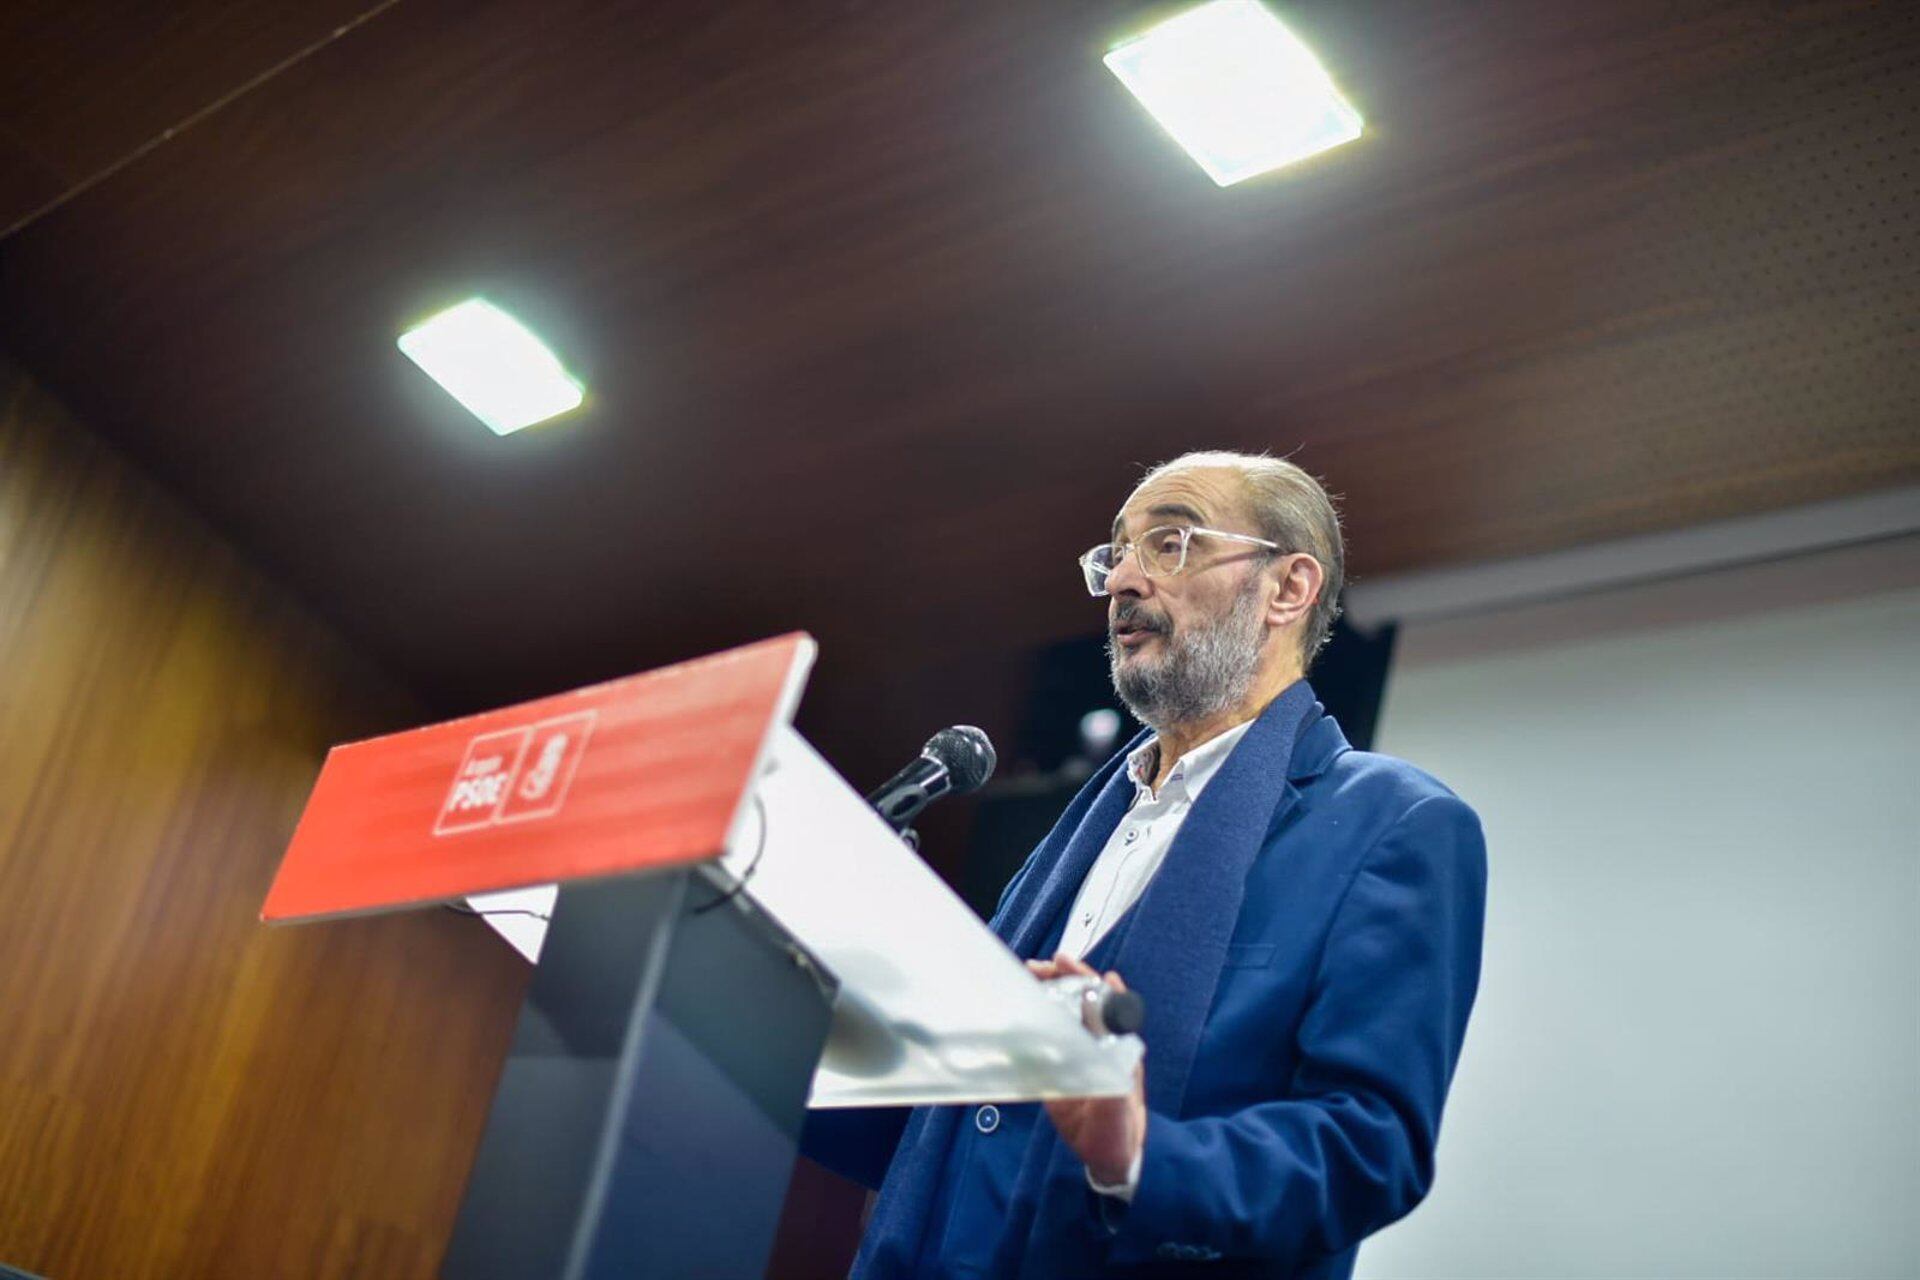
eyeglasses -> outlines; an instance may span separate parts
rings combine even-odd
[[[1147,577],[1166,577],[1176,575],[1184,569],[1191,541],[1197,535],[1256,546],[1276,551],[1280,550],[1280,544],[1261,538],[1196,526],[1167,525],[1149,529],[1133,542],[1110,542],[1096,545],[1078,558],[1088,591],[1095,597],[1108,595],[1108,579],[1129,552],[1136,554],[1138,567]]]

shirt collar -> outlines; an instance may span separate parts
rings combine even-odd
[[[1255,721],[1249,720],[1226,730],[1191,749],[1177,761],[1161,790],[1161,797],[1171,792],[1195,800]],[[1159,739],[1156,734],[1128,755],[1128,772],[1142,798],[1154,799],[1150,784],[1156,771]]]

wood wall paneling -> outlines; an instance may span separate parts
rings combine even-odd
[[[419,720],[420,707],[85,431],[17,369],[0,362],[0,975],[0,1259],[64,1280],[183,1280],[190,1277],[424,1277],[433,1275],[510,1032],[526,971],[480,922],[440,911],[274,930],[257,923],[258,906],[327,745]]]

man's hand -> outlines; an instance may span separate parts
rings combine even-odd
[[[1126,1182],[1136,1156],[1143,1148],[1147,1119],[1143,1062],[1136,1070],[1132,1091],[1127,1096],[1059,1099],[1045,1101],[1046,1111],[1062,1138],[1084,1162],[1092,1178],[1103,1185],[1116,1186]],[[1114,971],[1101,975],[1079,960],[1061,953],[1049,961],[1027,960],[1028,969],[1041,981],[1072,974],[1101,978],[1117,990],[1126,990],[1125,984]]]

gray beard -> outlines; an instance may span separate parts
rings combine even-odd
[[[1195,624],[1171,637],[1162,632],[1164,653],[1156,664],[1134,660],[1123,663],[1123,652],[1111,637],[1107,645],[1112,683],[1119,697],[1137,719],[1159,732],[1182,725],[1197,723],[1236,707],[1245,699],[1257,671],[1265,628],[1258,596],[1262,576],[1252,573],[1224,616],[1206,625]]]

